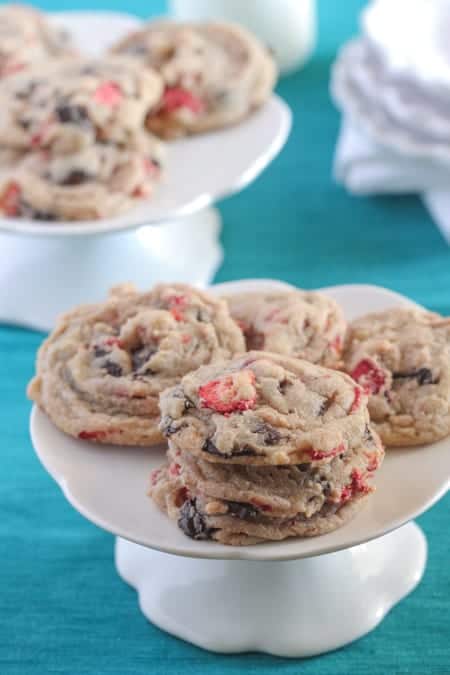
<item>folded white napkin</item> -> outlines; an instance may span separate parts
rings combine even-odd
[[[413,159],[379,144],[367,136],[355,123],[344,116],[336,149],[334,163],[334,174],[337,181],[346,187],[349,192],[358,195],[408,193],[420,193],[432,217],[450,245],[450,167],[429,159]]]

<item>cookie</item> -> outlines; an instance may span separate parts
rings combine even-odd
[[[113,48],[113,52],[133,57],[141,63],[154,69],[162,76],[165,84],[165,91],[159,106],[149,111],[147,123],[151,131],[165,138],[170,138],[225,127],[241,120],[266,101],[272,92],[276,78],[275,62],[269,52],[251,33],[239,26],[227,23],[184,23],[166,22],[151,22],[142,29],[128,36]]]
[[[407,446],[433,442],[450,434],[450,319],[419,309],[394,308],[381,312],[366,315],[351,323],[345,353],[345,366],[347,371],[369,396],[369,413],[374,426],[385,443],[392,446]]]
[[[18,73],[47,60],[75,55],[75,51],[70,44],[70,38],[64,30],[51,26],[40,12],[33,7],[12,4],[0,7],[0,78],[4,78]]]
[[[104,303],[78,307],[60,318],[55,329],[39,350],[36,376],[29,385],[28,394],[48,415],[57,427],[72,436],[97,442],[127,445],[152,445],[163,440],[158,425],[160,420],[158,404],[159,396],[164,389],[177,383],[185,374],[201,365],[225,359],[245,348],[241,332],[229,315],[226,304],[200,291],[181,284],[162,284],[145,293],[139,293],[132,287],[118,287]]]
[[[330,463],[320,465],[302,464],[295,466],[262,467],[213,464],[173,449],[169,453],[169,464],[152,472],[150,495],[162,510],[166,511],[186,535],[197,540],[213,539],[225,544],[242,545],[281,540],[291,537],[308,537],[327,533],[341,526],[356,514],[374,488],[372,484],[374,473],[382,461],[384,454],[380,441],[373,432],[371,452],[356,451],[334,458]]]
[[[184,376],[178,385],[162,393],[160,402],[161,414],[161,430],[174,446],[209,461],[262,465],[298,464],[304,462],[329,462],[336,456],[364,444],[364,435],[368,424],[367,398],[360,387],[346,374],[324,368],[308,362],[260,351],[254,351],[227,362],[204,366]]]
[[[24,217],[39,220],[83,220],[114,216],[136,205],[137,199],[150,196],[160,179],[163,153],[160,143],[143,131],[140,136],[139,150],[122,149],[112,144],[96,143],[72,154],[52,156],[49,152],[33,152],[11,164],[9,171],[3,171],[0,180],[0,213],[10,217]]]
[[[303,359],[329,367],[336,367],[340,364],[346,328],[346,323],[342,311],[335,301],[318,292],[298,290],[291,291],[251,292],[236,294],[227,298],[231,314],[239,324],[244,333],[248,350],[259,349]]]
[[[147,111],[159,101],[163,88],[161,77],[149,69],[142,69],[134,60],[118,57],[108,57],[101,59],[67,61],[57,64],[47,64],[5,81],[0,91],[0,105],[3,112],[0,116],[0,143],[6,147],[20,148],[29,151],[47,150],[56,155],[75,153],[97,142],[112,143],[128,147],[137,131],[141,133]]]

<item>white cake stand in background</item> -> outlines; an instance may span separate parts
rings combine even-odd
[[[164,630],[206,649],[221,652],[261,651],[283,656],[300,657],[322,653],[345,645],[372,630],[393,606],[413,590],[423,576],[426,560],[426,541],[420,529],[410,521],[432,506],[448,489],[450,473],[450,439],[426,446],[389,451],[376,479],[377,491],[356,518],[339,529],[324,536],[243,547],[233,547],[189,539],[146,496],[150,471],[163,463],[164,449],[105,447],[71,438],[58,431],[41,411],[34,408],[31,419],[31,433],[34,446],[42,463],[59,485],[68,501],[84,516],[99,526],[116,535],[116,566],[121,577],[138,590],[140,609],[149,620]],[[341,286],[322,290],[341,304],[348,319],[387,307],[414,304],[403,296],[374,286]],[[211,287],[212,292],[229,294],[264,287],[271,289],[287,285],[271,281],[246,281]]]
[[[285,144],[290,131],[291,115],[289,107],[274,94],[264,106],[237,126],[175,141],[168,145],[164,177],[151,200],[142,202],[133,210],[114,218],[73,223],[44,222],[0,217],[0,320],[46,330],[51,328],[57,315],[75,304],[103,299],[109,286],[129,280],[144,288],[159,280],[176,280],[205,285],[211,281],[223,256],[219,242],[220,216],[211,206],[218,200],[242,190],[264,170]],[[104,12],[64,12],[53,16],[56,22],[71,31],[80,50],[86,53],[100,54],[113,41],[140,24],[139,20],[131,16]]]

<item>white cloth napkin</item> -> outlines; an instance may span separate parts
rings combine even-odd
[[[413,159],[379,144],[370,138],[350,120],[344,117],[342,123],[334,160],[334,174],[337,181],[346,187],[348,191],[356,195],[410,193],[420,193],[431,216],[450,245],[450,167],[428,159]]]

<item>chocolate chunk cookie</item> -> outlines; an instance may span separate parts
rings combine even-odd
[[[164,94],[159,105],[149,110],[147,122],[149,130],[161,136],[167,138],[224,127],[238,122],[267,100],[273,88],[276,77],[275,63],[268,51],[253,35],[243,28],[233,24],[223,23],[200,23],[152,22],[140,30],[128,36],[113,48],[113,52],[129,56],[154,69],[162,76],[165,84]]]
[[[345,353],[345,366],[347,371],[369,396],[369,410],[371,419],[385,444],[393,446],[407,446],[433,442],[450,434],[450,320],[429,312],[416,309],[396,308],[367,315],[353,322],[350,328]]]
[[[303,359],[329,367],[336,367],[340,364],[346,328],[346,323],[342,311],[335,301],[318,292],[298,290],[270,292],[252,292],[237,294],[227,298],[231,313],[244,332],[248,349],[259,349]]]
[[[48,152],[34,152],[18,158],[0,176],[0,212],[9,217],[24,217],[37,220],[49,220],[78,221],[113,216],[134,206],[139,198],[151,196],[160,179],[163,163],[163,152],[160,142],[142,131],[136,138],[136,149],[124,149],[112,144],[95,143],[77,152],[65,155],[52,155]]]
[[[31,6],[12,4],[8,4],[0,7],[0,79],[16,74],[40,63],[44,63],[50,59],[74,56],[75,52],[70,43],[70,37],[62,30],[50,25],[43,14]]]
[[[212,539],[226,544],[237,545],[255,544],[266,541],[276,541],[295,536],[316,536],[333,530],[347,522],[364,504],[368,495],[373,491],[373,477],[385,454],[376,433],[370,432],[371,440],[366,440],[365,449],[354,450],[345,455],[335,457],[330,463],[320,465],[306,464],[270,467],[213,464],[171,447],[167,465],[153,472],[151,478],[150,495],[156,502],[178,525],[187,536],[197,540]]]
[[[37,374],[28,387],[28,394],[49,416],[60,429],[73,436],[102,443],[113,443],[127,445],[152,445],[163,440],[158,425],[160,420],[158,404],[159,395],[166,388],[175,384],[188,372],[202,365],[225,359],[245,349],[242,333],[230,316],[225,303],[193,288],[179,284],[163,284],[146,293],[139,293],[132,287],[118,287],[104,303],[81,306],[61,317],[55,329],[41,347],[37,358]],[[190,405],[186,399],[182,405]]]
[[[304,462],[329,462],[336,456],[362,445],[368,420],[367,397],[359,386],[347,375],[303,361],[266,352],[254,351],[227,362],[205,366],[184,376],[178,385],[164,392],[161,397],[161,430],[176,447],[212,462],[227,462],[239,464],[298,464]]]
[[[150,69],[143,69],[131,59],[110,56],[102,59],[86,59],[47,64],[5,81],[0,92],[0,102],[3,112],[0,118],[0,142],[2,146],[19,148],[29,151],[50,151],[55,155],[74,153],[97,142],[111,142],[127,146],[135,133],[142,130],[147,110],[158,103],[163,89],[161,77]]]

